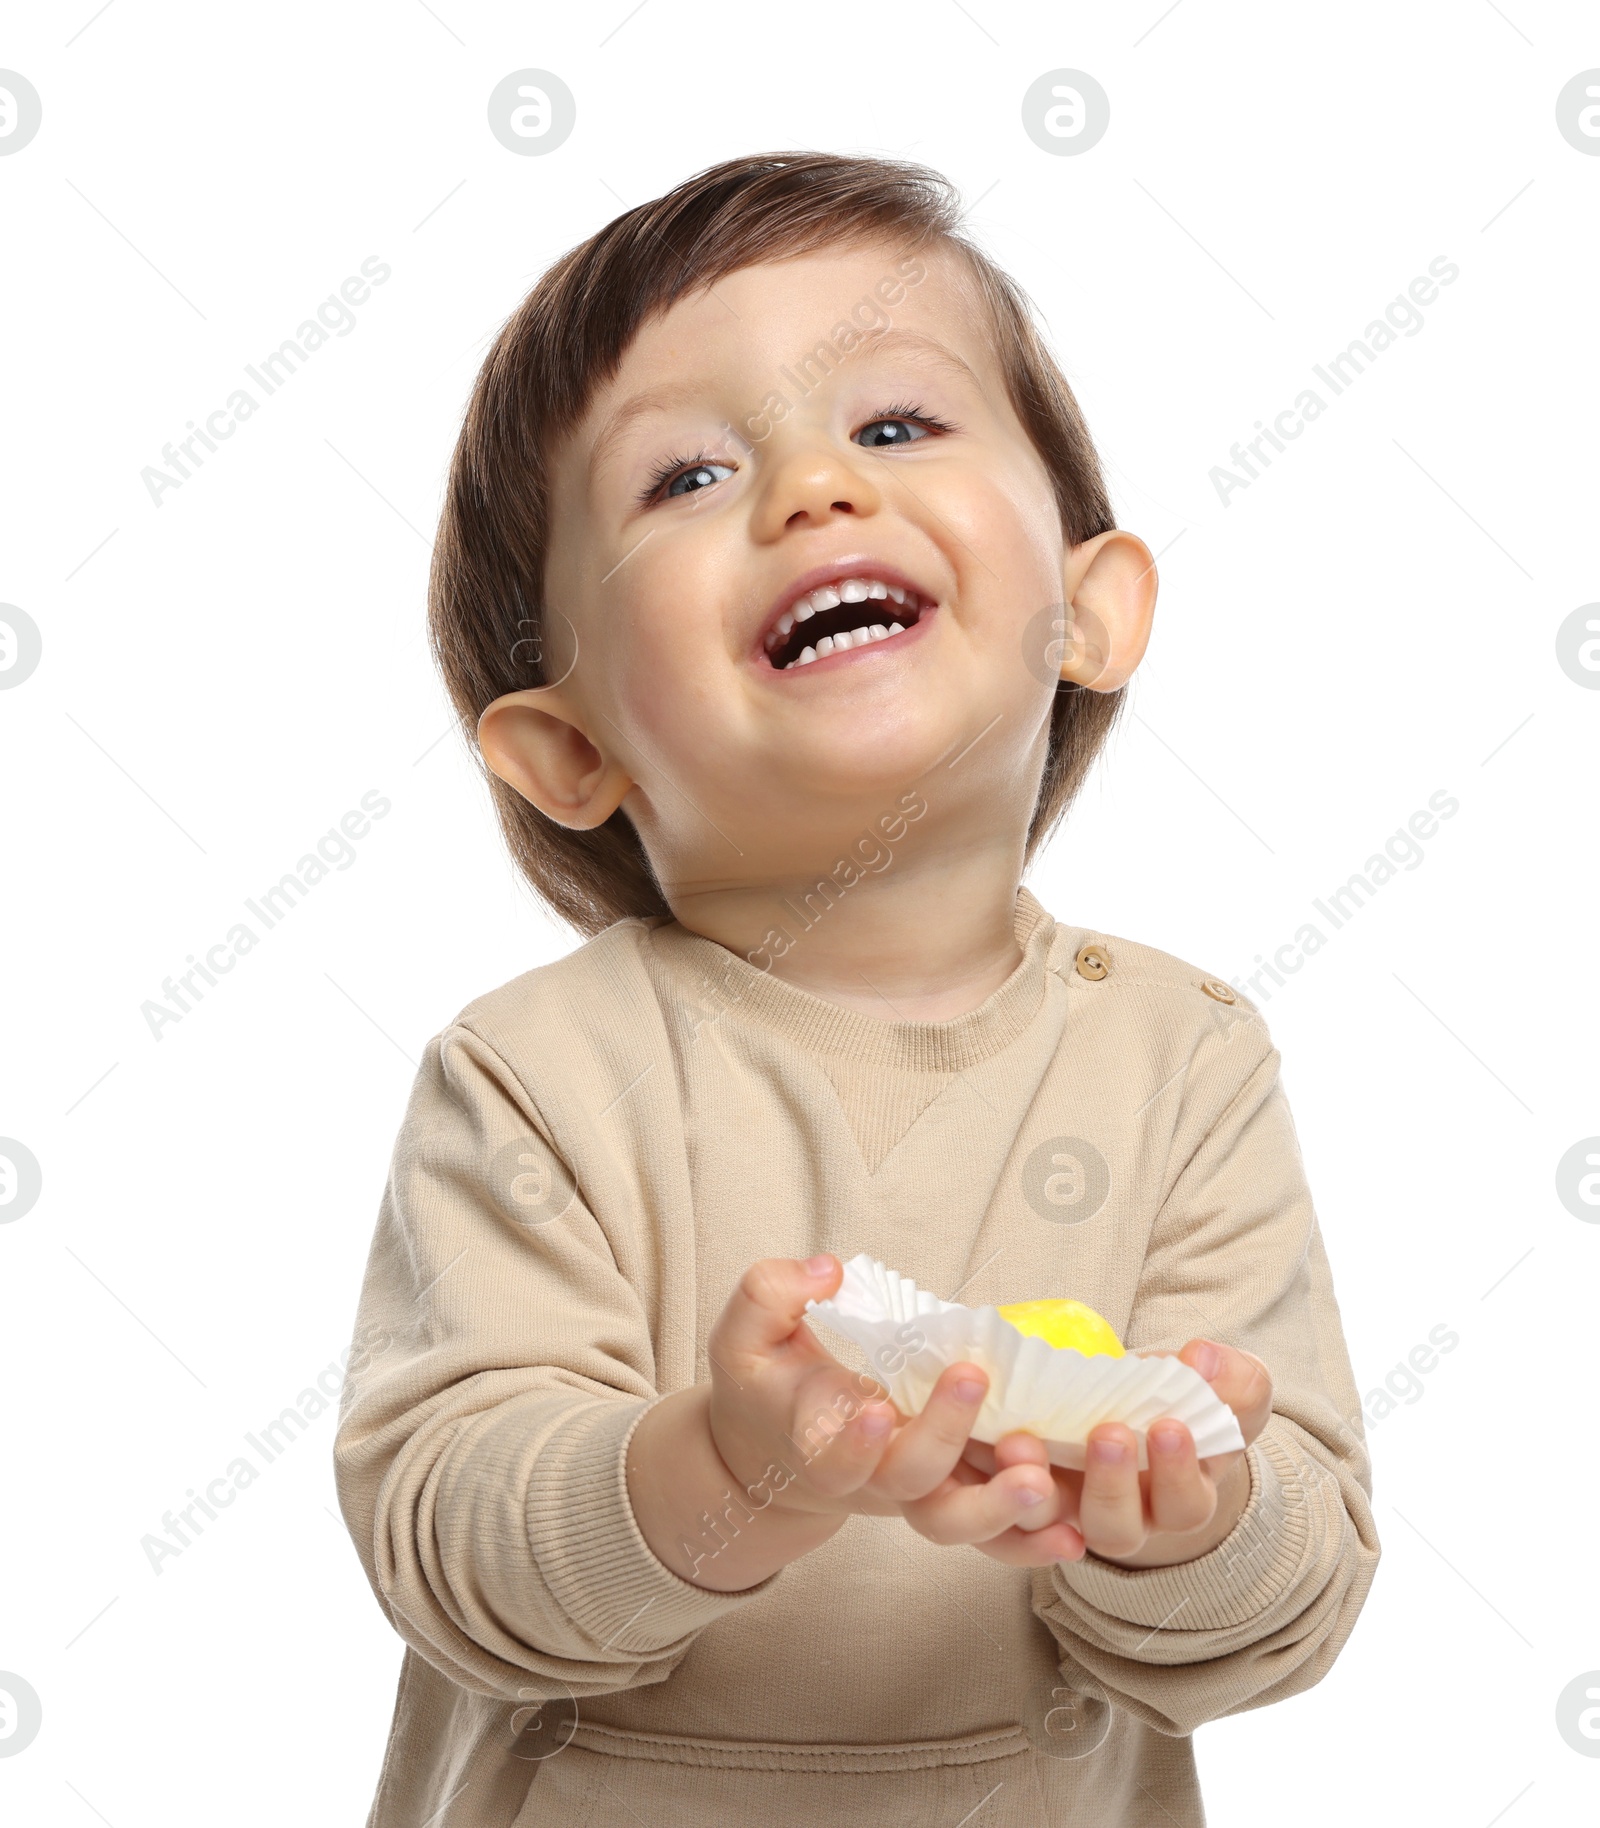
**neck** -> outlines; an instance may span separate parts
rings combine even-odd
[[[681,891],[668,899],[678,923],[815,996],[884,1020],[932,1022],[954,1019],[977,1007],[1005,981],[1023,957],[1013,930],[1022,859],[1020,845],[1009,831],[960,848],[940,847],[937,855],[918,859],[909,849],[877,872],[862,868]]]

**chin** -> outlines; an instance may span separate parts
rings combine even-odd
[[[818,740],[805,744],[798,757],[791,755],[784,771],[797,797],[857,802],[884,794],[892,795],[928,774],[970,739],[964,731],[942,720],[936,727],[914,724],[862,726],[861,722],[842,719],[817,733]]]

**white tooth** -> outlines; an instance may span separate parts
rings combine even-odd
[[[793,664],[797,666],[809,664],[817,658],[816,648],[808,645],[802,651]]]
[[[890,624],[886,632],[889,635],[895,635],[904,631],[903,625],[897,621]]]
[[[906,599],[906,593],[903,588],[895,586],[887,586],[887,594],[898,604],[903,604]]]
[[[863,646],[869,644],[873,638],[867,626],[861,626],[852,631],[851,640],[853,646]]]
[[[829,636],[823,636],[816,645],[816,653],[818,658],[826,656],[834,651],[836,644],[835,638]]]
[[[793,613],[794,621],[802,622],[810,618],[815,612],[809,598],[802,598],[796,601]]]
[[[795,618],[792,613],[785,613],[780,619],[776,627],[776,633],[781,638],[789,633],[794,625]]]
[[[884,599],[888,594],[888,587],[880,581],[871,580],[868,587],[868,597],[874,599]]]
[[[889,630],[884,624],[872,624],[869,631],[873,640],[881,640],[887,637]]]
[[[867,599],[869,587],[863,580],[852,578],[843,581],[839,587],[839,598],[846,603],[857,603]]]
[[[836,607],[841,599],[838,591],[831,586],[825,585],[812,592],[809,599],[811,607],[815,612]]]

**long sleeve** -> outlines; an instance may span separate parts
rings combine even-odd
[[[1127,1341],[1130,1350],[1175,1349],[1194,1336],[1208,1336],[1257,1354],[1274,1376],[1274,1412],[1248,1454],[1252,1493],[1230,1537],[1205,1556],[1168,1569],[1128,1570],[1092,1557],[1036,1574],[1034,1609],[1059,1641],[1064,1676],[1074,1688],[1094,1690],[1164,1733],[1187,1734],[1206,1721],[1308,1689],[1325,1674],[1356,1621],[1379,1559],[1360,1413],[1326,1258],[1274,1052],[1258,1019],[1237,1020],[1204,1042],[1181,1089],[1184,1111],[1172,1129],[1168,1189],[1152,1229]]]
[[[525,1087],[481,1036],[459,1024],[429,1044],[395,1149],[361,1295],[334,1459],[341,1506],[372,1586],[393,1626],[429,1663],[462,1687],[502,1699],[603,1693],[664,1680],[701,1630],[772,1583],[727,1596],[691,1586],[662,1564],[639,1533],[628,1499],[623,1461],[631,1429],[658,1395],[649,1318]]]

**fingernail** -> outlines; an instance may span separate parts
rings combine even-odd
[[[1222,1365],[1222,1353],[1217,1346],[1209,1342],[1202,1342],[1197,1349],[1194,1368],[1209,1382],[1215,1376]]]
[[[805,1261],[804,1267],[809,1275],[820,1278],[826,1276],[832,1268],[832,1258],[826,1255],[818,1255],[810,1258]]]
[[[1121,1463],[1126,1457],[1127,1450],[1123,1442],[1116,1440],[1096,1440],[1090,1444],[1091,1453],[1096,1460],[1107,1465]]]
[[[872,1438],[881,1438],[890,1432],[893,1418],[881,1410],[869,1410],[864,1413],[861,1419],[862,1432]]]
[[[1179,1427],[1167,1425],[1159,1425],[1149,1430],[1148,1441],[1153,1450],[1162,1453],[1173,1453],[1181,1451],[1184,1445],[1183,1434]]]
[[[979,1400],[985,1393],[985,1384],[977,1379],[964,1378],[957,1381],[954,1387],[956,1396],[963,1402],[973,1402]]]
[[[1024,1487],[1018,1494],[1018,1504],[1024,1507],[1034,1507],[1043,1501],[1043,1494],[1030,1487]]]

